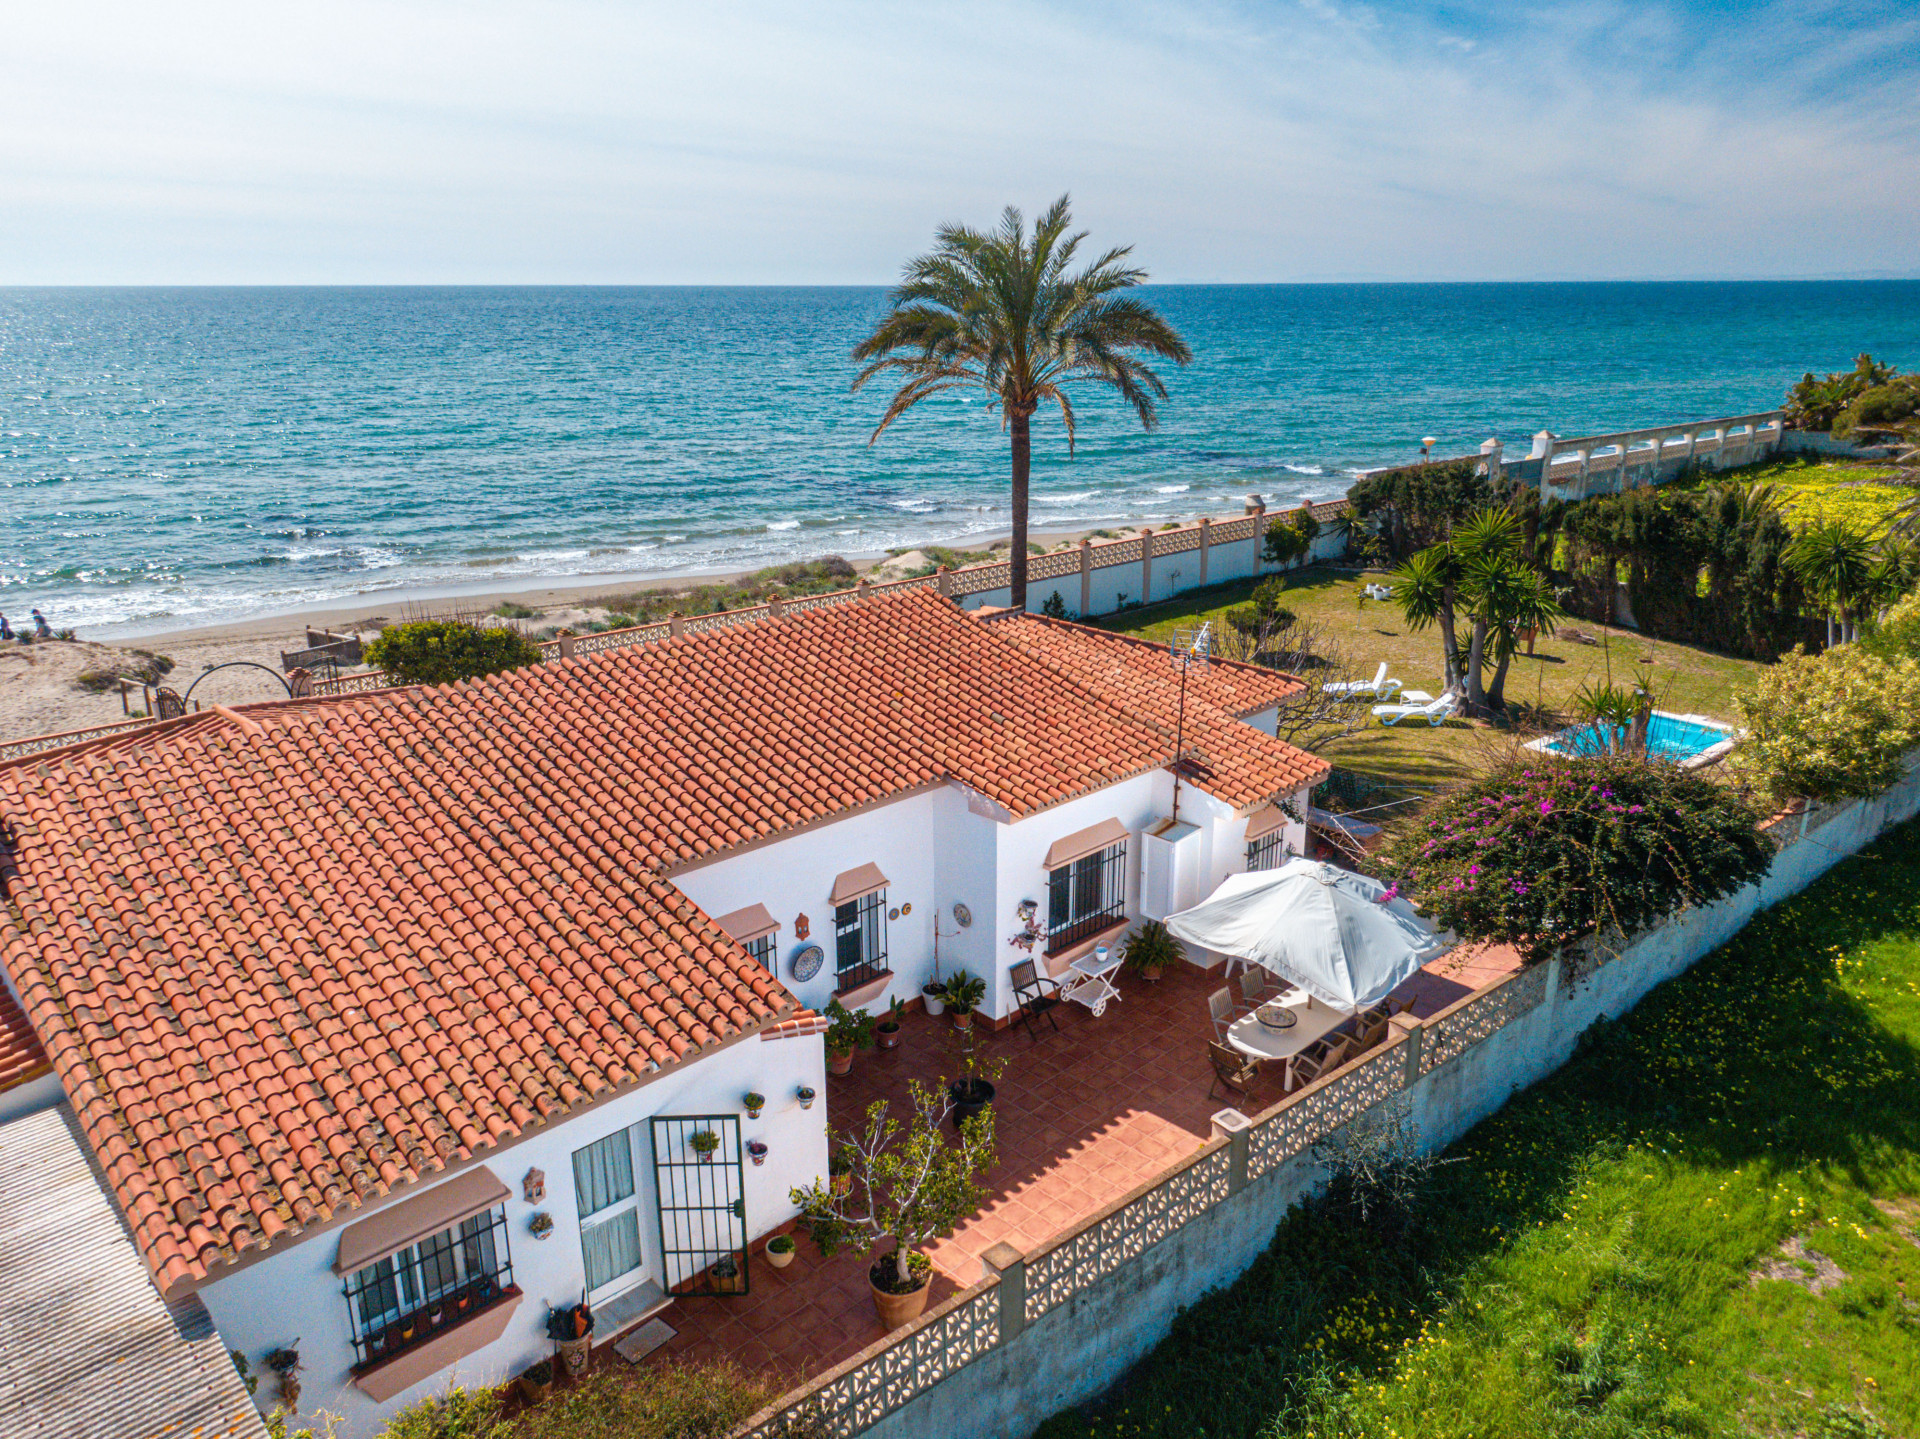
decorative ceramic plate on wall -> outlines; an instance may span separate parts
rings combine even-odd
[[[795,981],[805,983],[815,977],[821,969],[824,959],[824,953],[822,947],[816,944],[808,944],[795,953],[791,961],[791,975]]]
[[[953,913],[956,923],[962,928],[970,927],[973,918],[969,907],[963,903],[956,902],[953,907]]]

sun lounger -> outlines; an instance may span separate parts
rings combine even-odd
[[[1401,687],[1402,681],[1387,678],[1388,663],[1382,661],[1372,681],[1351,681],[1323,684],[1323,692],[1332,696],[1357,700],[1368,699],[1383,701],[1390,699]]]
[[[1392,598],[1392,589],[1390,585],[1369,582],[1364,588],[1364,594],[1367,599],[1378,601],[1385,601]]]
[[[1457,714],[1459,709],[1459,697],[1450,692],[1424,705],[1400,704],[1386,704],[1374,706],[1371,712],[1383,725],[1392,726],[1404,721],[1425,722],[1432,727],[1438,727]]]

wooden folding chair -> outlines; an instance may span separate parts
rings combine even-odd
[[[1216,1042],[1208,1042],[1209,1059],[1214,1072],[1214,1079],[1209,1090],[1209,1099],[1213,1098],[1219,1088],[1224,1085],[1229,1091],[1242,1094],[1248,1093],[1259,1076],[1260,1062],[1257,1058],[1242,1054],[1226,1045]]]

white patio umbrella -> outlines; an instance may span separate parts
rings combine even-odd
[[[1353,1012],[1377,1003],[1449,944],[1416,915],[1411,904],[1375,880],[1315,861],[1296,858],[1277,870],[1228,876],[1207,900],[1164,921],[1181,940],[1260,965],[1336,1008]]]

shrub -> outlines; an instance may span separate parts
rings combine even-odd
[[[1873,795],[1901,777],[1903,753],[1920,741],[1920,660],[1908,655],[1884,657],[1858,645],[1846,645],[1814,657],[1798,651],[1759,673],[1754,689],[1737,697],[1749,733],[1732,758],[1760,789],[1778,798],[1801,796],[1820,801]]]
[[[1439,926],[1469,939],[1511,943],[1529,960],[1544,959],[1569,942],[1605,929],[1632,934],[1676,909],[1720,899],[1764,873],[1772,853],[1751,808],[1728,788],[1662,763],[1597,756],[1569,760],[1515,759],[1436,803],[1391,842],[1383,858],[1433,914]]]
[[[1863,390],[1833,421],[1832,432],[1836,438],[1846,438],[1859,429],[1887,426],[1912,417],[1920,407],[1920,376],[1899,376],[1890,382]]]
[[[519,1439],[699,1439],[719,1439],[779,1394],[783,1385],[760,1377],[729,1361],[706,1363],[677,1363],[605,1370],[591,1374],[519,1419]]]
[[[1122,947],[1122,963],[1128,971],[1160,970],[1179,963],[1186,955],[1177,938],[1158,920],[1148,920],[1129,936]]]
[[[451,1383],[442,1394],[426,1398],[397,1412],[381,1432],[380,1439],[508,1439],[514,1427],[501,1416],[499,1403],[495,1394],[488,1389],[469,1390]]]
[[[1057,589],[1050,592],[1041,607],[1040,613],[1044,616],[1051,618],[1064,620],[1070,618],[1064,601]]]
[[[540,647],[517,631],[503,627],[484,628],[461,620],[414,622],[386,628],[365,650],[365,660],[400,684],[446,684],[524,667],[541,662]]]
[[[504,601],[494,607],[490,614],[503,618],[521,620],[538,618],[541,613],[537,609],[514,601]]]
[[[1264,533],[1262,556],[1267,563],[1288,564],[1305,555],[1320,531],[1320,526],[1308,507],[1303,506],[1298,510],[1270,521]]]

